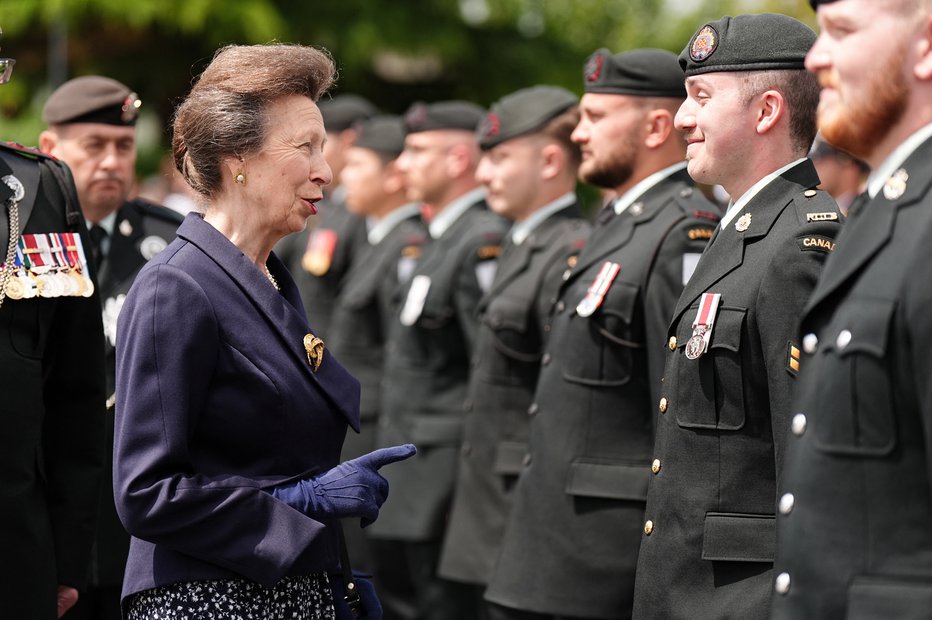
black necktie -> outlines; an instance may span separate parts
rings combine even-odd
[[[870,196],[866,190],[857,195],[848,208],[846,215],[848,217],[856,217],[858,213],[870,200]]]
[[[103,259],[102,244],[107,235],[106,229],[96,224],[95,224],[90,228],[89,233],[92,244],[92,255],[96,269],[99,268]]]

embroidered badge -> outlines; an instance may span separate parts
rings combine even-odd
[[[501,123],[497,114],[493,112],[489,112],[483,119],[479,131],[480,135],[487,139],[499,135],[501,128]]]
[[[806,218],[807,222],[826,221],[834,221],[838,220],[838,214],[834,212],[817,212],[815,213],[807,213]]]
[[[602,55],[600,52],[596,52],[589,57],[584,68],[584,73],[586,81],[591,82],[595,82],[599,80],[602,71],[604,60]]]
[[[712,25],[705,25],[699,32],[694,39],[690,48],[689,55],[694,62],[701,62],[705,60],[713,54],[717,48],[719,39],[717,31]]]
[[[819,235],[808,235],[798,238],[799,247],[803,251],[819,251],[825,253],[831,253],[835,248],[835,242],[831,239],[827,237]]]
[[[337,232],[331,229],[318,228],[311,233],[305,253],[302,259],[302,267],[309,273],[319,277],[324,275],[329,271],[337,242]]]
[[[703,228],[692,228],[687,231],[687,235],[690,240],[711,239],[714,229],[710,228]]]
[[[168,243],[165,239],[156,235],[151,235],[143,239],[140,244],[140,254],[147,260],[149,260],[166,248]]]

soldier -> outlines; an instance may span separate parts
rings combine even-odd
[[[115,80],[99,76],[82,76],[66,82],[53,92],[43,108],[43,117],[49,127],[39,135],[40,148],[65,162],[72,170],[83,214],[90,230],[91,254],[95,260],[103,309],[107,379],[107,464],[112,461],[116,323],[124,299],[139,270],[174,238],[181,216],[172,210],[137,199],[127,199],[134,184],[136,155],[135,126],[140,102],[130,88]],[[130,538],[117,518],[112,491],[112,470],[107,466],[100,494],[100,513],[87,590],[67,618],[119,618],[121,587]]]
[[[105,375],[100,302],[87,251],[90,245],[70,171],[62,162],[39,152],[3,142],[0,146],[0,317],[0,417],[4,422],[0,451],[0,544],[4,555],[0,575],[0,608],[4,617],[43,620],[59,617],[74,605],[85,582],[93,537],[104,456]],[[14,61],[0,58],[0,84],[8,82]]]
[[[817,119],[824,138],[872,166],[866,190],[850,209],[850,216],[802,314],[802,370],[794,406],[778,508],[773,613],[774,618],[928,618],[932,606],[932,474],[930,467],[932,412],[932,353],[932,321],[928,312],[932,301],[932,120],[932,76],[930,72],[929,25],[932,13],[929,3],[906,0],[840,0],[836,2],[815,2],[821,33],[806,58],[806,67],[817,75],[823,88]]]
[[[475,176],[486,188],[489,207],[512,222],[492,287],[480,300],[478,308],[480,320],[465,409],[464,434],[458,465],[454,500],[440,565],[441,576],[478,586],[476,597],[480,600],[497,558],[511,503],[511,495],[527,448],[528,420],[527,411],[533,400],[542,351],[551,328],[552,300],[562,281],[562,274],[577,256],[589,231],[575,194],[576,174],[581,157],[579,147],[569,139],[579,119],[577,96],[563,88],[538,86],[513,92],[493,105],[476,132],[483,154]]]
[[[437,565],[452,494],[470,363],[478,328],[476,310],[480,299],[492,283],[506,222],[486,209],[483,189],[476,184],[475,172],[479,157],[474,128],[485,112],[474,104],[455,100],[430,104],[415,103],[405,116],[406,134],[405,149],[397,163],[406,174],[409,199],[430,204],[435,213],[428,230],[430,238],[408,285],[402,288],[400,313],[393,319],[385,358],[384,383],[378,443],[385,446],[402,436],[419,446],[419,456],[386,473],[392,492],[392,501],[385,505],[377,522],[370,527],[372,537],[402,542],[416,592],[419,618],[475,618],[476,601],[470,588],[437,577]]]
[[[634,613],[639,618],[762,618],[768,613],[775,532],[774,516],[776,483],[782,469],[784,438],[791,417],[790,394],[799,367],[798,316],[833,246],[841,217],[832,197],[821,190],[813,164],[806,156],[814,138],[818,83],[802,66],[805,55],[816,35],[798,20],[780,14],[726,16],[699,28],[679,57],[689,95],[675,116],[676,127],[687,137],[688,172],[697,182],[721,185],[733,199],[671,315],[661,396],[653,405],[656,435],[637,575]]]
[[[345,204],[345,190],[339,185],[325,187],[325,200],[318,204],[319,213],[314,226],[309,225],[304,231],[290,235],[277,244],[275,252],[288,267],[298,286],[310,325],[318,336],[327,340],[336,299],[359,251],[367,247],[365,220],[348,213]],[[339,179],[346,157],[346,152],[356,138],[355,123],[373,117],[377,111],[374,105],[357,95],[345,94],[320,102],[319,107],[324,119],[327,138],[324,148],[324,155],[335,179]]]
[[[836,148],[820,137],[817,136],[809,155],[815,166],[821,181],[820,187],[832,195],[842,212],[847,214],[849,208],[858,194],[862,192],[865,180],[869,170],[864,162]]]
[[[673,116],[685,93],[675,54],[647,48],[614,55],[602,48],[592,54],[584,65],[581,120],[571,136],[582,150],[581,180],[615,191],[616,198],[601,211],[589,239],[574,265],[569,265],[552,300],[555,304],[551,335],[542,355],[539,381],[527,414],[530,419],[529,450],[520,456],[522,467],[498,563],[486,593],[493,618],[568,617],[581,618],[625,618],[631,615],[634,572],[649,471],[646,463],[652,445],[651,400],[659,389],[661,357],[665,340],[664,323],[718,219],[715,209],[694,186],[685,171],[683,139],[673,130]]]

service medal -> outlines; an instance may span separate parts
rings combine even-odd
[[[695,360],[702,356],[708,349],[712,331],[721,295],[710,293],[703,293],[700,300],[699,308],[693,323],[693,333],[684,347],[684,352],[687,359]]]
[[[620,265],[617,263],[606,261],[602,266],[599,272],[588,289],[584,298],[580,301],[576,307],[576,313],[582,317],[589,317],[600,307],[606,295],[614,280],[620,272]]]
[[[25,298],[25,288],[19,277],[14,276],[7,281],[5,288],[6,296],[12,299],[18,300]]]

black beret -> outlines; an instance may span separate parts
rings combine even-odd
[[[665,97],[686,98],[686,93],[682,71],[678,68],[676,56],[669,51],[649,48],[634,50],[613,55],[609,50],[602,48],[590,55],[584,66],[584,87],[586,93],[596,93],[619,94],[650,97]]]
[[[723,17],[717,21],[705,24],[695,33],[679,56],[679,63],[686,76],[715,72],[804,69],[804,59],[817,37],[813,30],[794,18],[782,14],[763,13]]]
[[[398,116],[384,115],[361,121],[354,126],[357,132],[357,136],[352,146],[369,149],[381,153],[396,157],[403,151],[405,134],[402,119]]]
[[[566,89],[554,86],[541,85],[519,90],[503,98],[492,105],[490,110],[480,121],[476,129],[479,146],[484,150],[490,149],[508,140],[534,132],[544,127],[547,123],[573,106],[577,104],[577,96]]]
[[[831,3],[837,0],[810,0],[810,4],[814,11],[815,10],[817,9],[818,5]]]
[[[48,125],[79,123],[97,123],[124,126],[135,126],[141,101],[129,87],[115,80],[100,76],[82,76],[68,81],[57,88],[48,99],[43,108],[43,119]]]
[[[350,128],[357,122],[371,118],[378,113],[377,108],[370,102],[362,97],[352,94],[335,95],[332,99],[321,100],[318,105],[322,115],[326,131],[338,133]]]
[[[404,119],[406,133],[413,133],[432,130],[455,129],[475,131],[477,124],[485,114],[485,110],[476,104],[465,101],[443,101],[429,104],[417,102],[412,105],[405,114]]]

